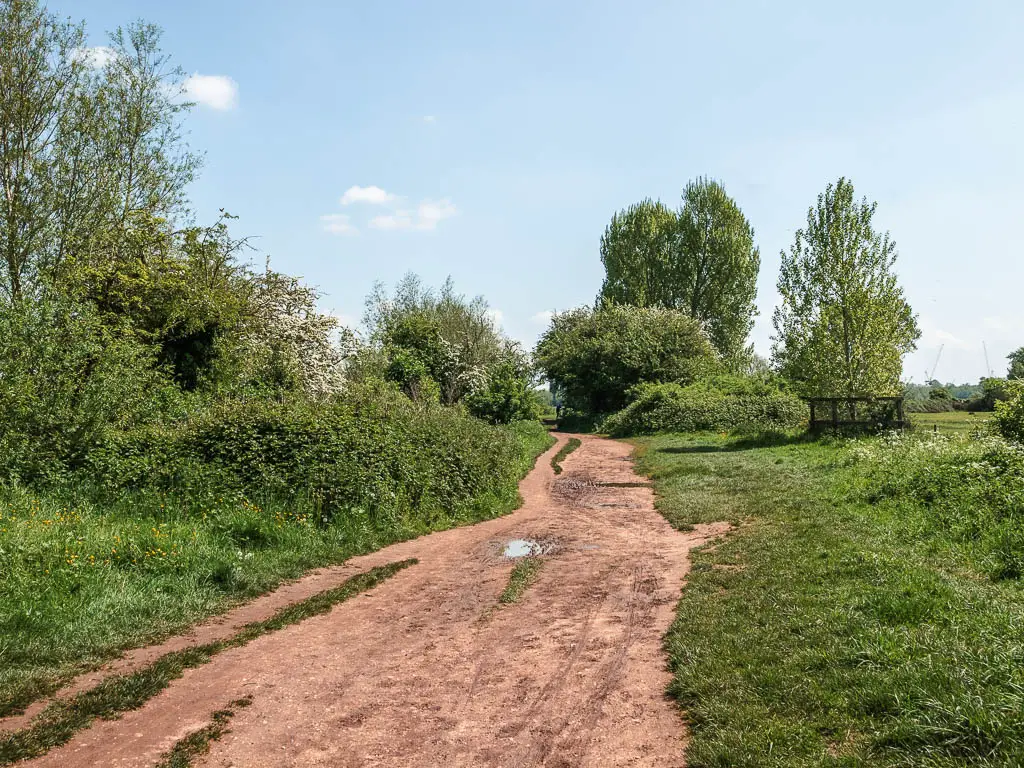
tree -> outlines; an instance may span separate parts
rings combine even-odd
[[[582,308],[554,315],[550,328],[540,338],[535,353],[536,363],[555,391],[563,395],[567,406],[592,414],[607,413],[621,409],[627,402],[629,389],[643,382],[671,382],[688,383],[700,376],[717,370],[720,363],[701,325],[685,312],[654,307],[646,308],[611,304],[597,309]]]
[[[684,309],[705,325],[712,343],[724,358],[736,361],[741,357],[754,322],[757,279],[760,265],[759,249],[755,246],[753,229],[736,203],[727,195],[723,186],[715,180],[700,179],[687,185],[679,218],[675,249],[678,274],[677,281],[683,290],[678,308]]]
[[[1007,379],[1012,380],[1024,380],[1024,346],[1011,353],[1008,357],[1010,364],[1007,375]]]
[[[405,349],[399,366],[390,368],[392,377],[399,375],[427,394],[431,393],[429,386],[424,387],[419,375],[424,372],[437,384],[440,401],[447,406],[459,403],[486,383],[489,368],[506,359],[505,339],[495,324],[486,301],[480,296],[470,299],[456,292],[450,277],[438,292],[423,285],[417,276],[409,274],[402,279],[391,294],[379,283],[367,300],[364,318],[371,344],[384,352],[391,367],[396,351]]]
[[[647,199],[614,214],[601,239],[601,258],[606,273],[599,299],[633,306],[676,308],[679,290],[675,283],[672,246],[678,221],[676,214],[661,203]]]
[[[698,179],[687,184],[679,212],[672,212],[661,203],[646,200],[614,215],[601,241],[601,254],[606,273],[599,300],[649,307],[659,307],[683,310],[702,323],[719,353],[728,360],[737,360],[742,356],[755,314],[756,282],[760,264],[759,252],[754,244],[752,227],[720,183],[709,179]]]
[[[808,212],[806,228],[797,231],[790,252],[783,252],[778,288],[782,300],[774,314],[773,360],[781,373],[796,383],[805,394],[822,396],[899,395],[903,356],[914,349],[920,333],[916,320],[893,271],[898,252],[888,234],[878,235],[871,226],[877,203],[855,202],[853,184],[843,177],[835,184],[830,184]]]
[[[169,233],[174,217],[184,209],[186,188],[198,165],[198,158],[189,152],[181,137],[180,119],[191,106],[183,97],[183,71],[172,67],[159,47],[160,29],[140,22],[114,32],[101,58],[84,46],[84,27],[60,21],[33,0],[0,0],[0,173],[0,295],[11,300],[65,280],[73,267],[145,259],[150,251],[148,238],[156,221]]]
[[[15,302],[21,297],[42,266],[53,231],[52,211],[59,187],[56,158],[68,156],[66,150],[75,131],[72,106],[76,104],[87,65],[72,54],[81,48],[85,36],[82,26],[60,21],[32,0],[0,0],[0,141],[0,249],[4,270],[0,287],[5,297]]]

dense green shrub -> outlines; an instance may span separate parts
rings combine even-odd
[[[0,305],[0,480],[34,481],[52,479],[81,464],[90,449],[112,430],[130,428],[153,414],[159,404],[153,394],[167,384],[153,367],[152,352],[104,326],[91,306],[54,298]]]
[[[996,403],[994,420],[996,428],[1004,437],[1024,444],[1024,381],[1014,380],[1007,383],[1004,391],[1006,399]]]
[[[981,380],[981,393],[970,400],[966,406],[966,410],[978,412],[990,412],[995,410],[997,403],[1007,398],[1007,380],[991,377]]]
[[[537,365],[554,388],[564,395],[565,407],[589,413],[609,413],[623,408],[629,401],[628,391],[633,387],[644,382],[689,382],[720,369],[721,365],[705,333],[697,322],[683,312],[665,309],[610,305],[596,309],[582,308],[555,315],[552,324],[539,341],[535,354]]]
[[[867,496],[872,503],[886,502],[898,506],[902,515],[921,516],[922,525],[976,549],[982,568],[995,579],[1020,578],[1024,573],[1024,448],[996,437],[970,439],[938,434],[917,437],[895,434],[879,441],[854,443],[849,450],[851,460],[862,467],[870,481]]]
[[[934,413],[951,412],[957,410],[957,401],[950,399],[918,399],[907,399],[904,404],[904,410],[908,413]]]
[[[210,495],[232,492],[249,498],[293,499],[310,503],[324,519],[347,511],[382,516],[416,515],[428,521],[437,517],[455,520],[480,517],[482,505],[506,506],[516,495],[517,482],[531,456],[516,432],[490,426],[458,409],[414,403],[393,388],[377,384],[357,386],[336,403],[311,405],[305,403],[275,404],[264,402],[223,404],[180,426],[150,427],[114,436],[90,455],[91,471],[106,490],[148,489],[189,494],[198,504]]]
[[[492,424],[506,424],[523,420],[537,419],[541,411],[541,404],[533,388],[533,380],[524,356],[511,357],[492,367],[488,372],[486,383],[467,398],[466,403],[471,414]]]
[[[628,406],[605,420],[602,430],[616,436],[713,430],[775,430],[797,428],[807,420],[807,406],[803,401],[771,384],[729,376],[719,377],[685,386],[677,384],[642,384],[632,391],[634,399]]]

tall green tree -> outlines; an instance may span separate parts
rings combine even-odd
[[[702,178],[688,184],[683,195],[683,205],[678,217],[678,228],[675,243],[677,282],[681,287],[680,306],[704,324],[713,345],[728,360],[738,359],[743,352],[756,315],[756,283],[760,266],[760,253],[754,242],[754,231],[743,213],[718,181]]]
[[[677,214],[660,202],[647,199],[614,214],[601,239],[601,259],[605,269],[605,278],[599,298],[614,303],[645,307],[675,308],[679,292],[674,279],[676,270],[673,265],[673,242],[678,221]]]
[[[826,396],[899,395],[903,356],[915,349],[921,331],[893,271],[897,256],[896,246],[887,233],[878,234],[871,223],[878,204],[855,200],[853,184],[842,177],[836,184],[829,184],[808,212],[806,228],[797,230],[790,252],[783,252],[778,288],[782,300],[774,314],[773,361],[780,372],[798,384],[804,394]]]
[[[1010,363],[1007,376],[1008,380],[1024,380],[1024,347],[1020,347],[1008,356]]]
[[[646,200],[614,215],[601,240],[601,257],[607,274],[598,299],[615,303],[683,310],[704,325],[714,346],[725,359],[736,360],[742,356],[753,322],[760,257],[749,222],[719,181],[703,178],[690,182],[684,191],[681,208],[674,212],[659,202]]]
[[[72,281],[74,271],[83,265],[92,270],[145,260],[171,230],[173,220],[184,209],[186,189],[199,162],[182,140],[181,119],[191,105],[183,98],[183,74],[160,49],[160,29],[140,22],[115,31],[101,54],[84,47],[84,26],[61,21],[35,0],[0,0],[0,179],[0,295],[15,300],[42,287]]]

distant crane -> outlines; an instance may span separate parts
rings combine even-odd
[[[928,383],[934,381],[934,378],[940,358],[944,348],[944,343],[940,345],[940,346],[930,373],[926,370],[926,377],[925,382]]]
[[[990,379],[993,375],[993,371],[990,365],[989,359],[987,351],[987,347],[984,339],[982,342],[985,359],[987,373]]]

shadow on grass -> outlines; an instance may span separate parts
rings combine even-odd
[[[687,445],[677,445],[656,449],[656,453],[675,454],[697,454],[744,451],[760,448],[764,448],[813,443],[818,441],[818,437],[808,432],[803,432],[794,434],[777,432],[769,432],[735,438],[716,444],[702,443]]]

